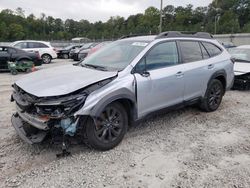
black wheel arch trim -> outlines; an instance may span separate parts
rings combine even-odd
[[[207,88],[208,87],[212,80],[213,80],[221,76],[223,76],[223,77],[225,81],[226,82],[221,84],[226,84],[222,86],[224,86],[224,93],[226,91],[227,85],[227,74],[225,70],[219,70],[215,72],[210,78],[207,84]]]
[[[107,96],[100,100],[94,107],[91,111],[90,114],[90,116],[94,119],[100,115],[101,113],[105,108],[108,105],[115,101],[120,100],[129,100],[132,104],[132,109],[130,109],[130,113],[132,120],[138,119],[137,118],[137,106],[136,97],[134,93],[129,90],[125,88],[121,88],[121,89],[115,91],[111,93]]]
[[[50,54],[46,53],[45,53],[41,55],[41,57],[45,55],[48,55],[52,60],[52,56]]]
[[[24,56],[22,57],[17,58],[17,61],[24,60],[31,60],[33,59],[27,56]]]

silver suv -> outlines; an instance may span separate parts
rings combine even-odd
[[[128,126],[154,112],[197,103],[201,109],[207,112],[215,111],[220,105],[226,90],[230,88],[234,80],[233,63],[227,51],[208,33],[185,34],[178,32],[164,32],[157,36],[125,37],[106,46],[77,65],[68,65],[35,72],[28,75],[13,85],[12,101],[16,102],[17,111],[12,117],[12,123],[20,137],[30,144],[42,142],[46,138],[57,139],[63,135],[62,143],[64,144],[66,138],[76,137],[87,142],[89,146],[99,150],[108,150],[119,144],[127,131]]]

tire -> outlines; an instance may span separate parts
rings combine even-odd
[[[18,71],[16,69],[14,70],[15,69],[11,70],[11,74],[13,75],[17,75],[18,73]]]
[[[27,70],[26,68],[26,73],[28,73],[32,72],[32,68],[28,68]]]
[[[88,121],[87,122],[85,131],[86,135],[87,145],[91,147],[92,148],[103,151],[112,149],[113,148],[119,144],[122,140],[124,136],[127,131],[128,123],[128,117],[127,113],[124,108],[120,103],[112,103],[105,107],[105,108],[102,112],[99,119],[96,121],[96,125],[94,122],[90,117]]]
[[[41,57],[43,61],[44,64],[48,64],[51,63],[52,57],[51,56],[47,54],[43,54]]]
[[[67,54],[63,54],[63,59],[69,59],[69,55]]]
[[[216,111],[219,107],[221,103],[224,93],[224,89],[223,85],[220,80],[214,79],[209,83],[204,99],[203,97],[200,107],[203,111],[207,112],[211,112]]]

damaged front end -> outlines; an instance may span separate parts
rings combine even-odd
[[[247,74],[236,75],[235,77],[234,84],[232,89],[237,90],[250,90],[250,73],[245,73]]]
[[[61,137],[68,136],[72,137],[76,135],[78,130],[80,130],[80,116],[74,116],[75,112],[82,108],[88,95],[95,90],[100,88],[110,82],[113,78],[110,78],[91,85],[87,87],[69,94],[63,96],[45,97],[37,97],[26,92],[19,87],[15,83],[13,86],[14,90],[11,97],[11,101],[16,102],[16,113],[11,117],[12,124],[17,132],[21,139],[30,144],[40,143],[47,137],[51,137],[52,141],[56,140]]]

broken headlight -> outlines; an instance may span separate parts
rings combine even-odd
[[[41,102],[35,104],[36,110],[36,112],[40,115],[44,116],[48,116],[51,118],[59,118],[66,117],[70,115],[79,109],[84,103],[87,96],[86,94],[79,94],[77,95],[70,96],[64,97],[60,97],[52,99],[48,99]]]

